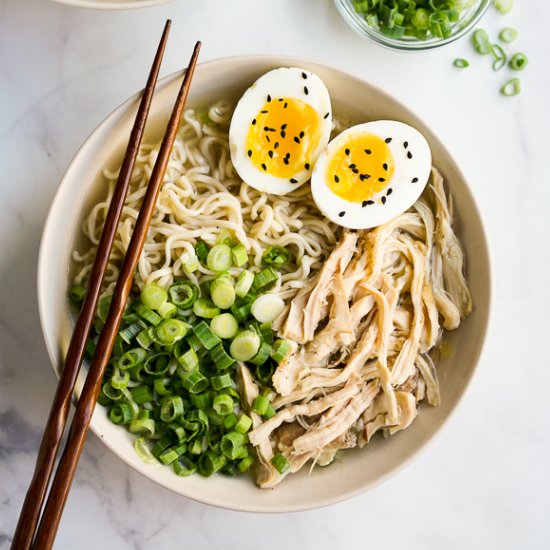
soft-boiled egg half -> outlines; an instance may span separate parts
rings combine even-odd
[[[281,195],[291,192],[309,180],[316,160],[329,141],[331,129],[331,106],[329,94],[322,80],[311,72],[300,68],[278,68],[263,75],[246,91],[236,106],[229,129],[229,141],[232,162],[238,174],[247,184],[263,192]]]
[[[332,140],[318,159],[313,171],[311,183],[313,197],[320,211],[332,221],[347,228],[364,229],[375,227],[395,217],[412,206],[421,194],[429,178],[431,167],[431,152],[427,141],[419,131],[404,123],[388,120],[382,120],[365,123],[349,128]]]

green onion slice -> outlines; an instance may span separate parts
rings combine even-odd
[[[258,352],[261,342],[260,338],[256,332],[252,330],[245,330],[235,337],[230,346],[230,353],[233,358],[240,361],[247,361],[253,358]]]
[[[218,244],[213,247],[208,253],[207,260],[207,267],[211,270],[217,272],[221,272],[226,270],[230,268],[232,264],[232,253],[231,249],[228,245],[222,244]]]
[[[199,290],[197,286],[190,281],[180,281],[171,285],[168,291],[171,302],[178,307],[184,309],[190,309],[199,295]]]
[[[473,44],[475,49],[479,54],[484,55],[490,54],[492,51],[492,46],[487,32],[483,29],[477,29],[473,34]]]
[[[284,265],[292,260],[292,255],[285,247],[276,245],[270,247],[263,253],[262,258],[262,263],[269,266],[273,266],[277,268],[281,268]]]
[[[290,468],[290,465],[288,461],[285,457],[285,456],[280,453],[278,453],[272,458],[271,462],[272,464],[280,474],[282,474]]]
[[[214,335],[218,337],[223,339],[227,339],[235,337],[238,331],[238,323],[234,316],[230,313],[225,313],[218,315],[212,319],[210,324],[210,328]]]
[[[514,54],[511,58],[509,63],[509,67],[513,70],[518,71],[523,70],[528,63],[528,59],[526,55],[519,52]]]
[[[514,41],[518,36],[518,31],[515,29],[510,27],[506,27],[501,30],[498,36],[501,41],[505,43],[510,43]]]
[[[515,96],[519,94],[521,90],[520,80],[517,78],[513,78],[503,85],[500,90],[501,94],[508,97]]]
[[[453,65],[458,68],[465,68],[469,67],[469,63],[466,59],[460,58],[458,58],[453,61]]]
[[[236,295],[242,298],[247,295],[254,281],[254,275],[249,271],[245,270],[240,273],[237,279],[235,286],[235,291]]]
[[[161,286],[157,284],[147,284],[142,288],[140,297],[143,304],[147,307],[151,309],[156,310],[160,307],[166,302],[168,298],[168,294],[166,290]]]
[[[512,7],[513,7],[514,1],[512,0],[493,0],[493,4],[499,13],[504,14],[506,14],[511,11]]]
[[[231,307],[235,301],[236,293],[233,285],[231,281],[224,277],[218,278],[211,283],[210,288],[210,294],[214,304],[221,309],[227,309]]]
[[[233,265],[237,267],[241,267],[248,262],[248,254],[245,246],[241,242],[232,248],[232,253]]]

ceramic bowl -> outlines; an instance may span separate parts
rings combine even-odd
[[[329,468],[317,468],[309,475],[309,467],[289,477],[273,491],[259,490],[249,477],[230,478],[219,476],[206,479],[197,475],[185,478],[177,477],[169,467],[144,464],[133,450],[131,434],[109,421],[104,408],[97,406],[90,428],[107,446],[130,466],[158,484],[187,497],[206,503],[235,510],[270,512],[296,511],[335,503],[372,488],[406,465],[439,431],[461,399],[472,377],[479,359],[488,324],[491,289],[488,248],[480,214],[464,177],[451,155],[433,132],[408,109],[376,86],[344,72],[302,59],[272,56],[248,56],[215,60],[198,65],[187,105],[200,107],[221,98],[237,98],[263,73],[279,66],[302,66],[314,72],[323,79],[331,95],[335,116],[344,116],[358,122],[376,119],[393,119],[405,122],[419,129],[429,141],[435,164],[444,175],[454,199],[457,230],[465,249],[467,260],[467,276],[476,307],[470,317],[455,331],[446,336],[451,353],[438,366],[442,403],[437,409],[423,405],[417,418],[410,428],[387,439],[378,437],[362,450],[345,451]],[[67,348],[74,321],[67,296],[72,251],[82,239],[81,221],[105,188],[100,167],[119,168],[137,106],[137,94],[120,106],[101,123],[82,146],[66,171],[51,207],[42,238],[38,271],[38,290],[41,324],[52,363],[57,372]],[[181,80],[180,72],[160,80],[152,107],[144,142],[160,139]],[[82,389],[83,377],[81,372],[76,391]]]
[[[81,8],[85,8],[107,10],[116,10],[140,8],[150,7],[173,1],[174,0],[52,0],[55,2]]]

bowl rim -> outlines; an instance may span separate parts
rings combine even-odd
[[[120,2],[116,0],[52,0],[53,2],[79,8],[105,10],[114,10],[135,9],[151,7],[174,1],[175,0],[133,0],[126,2]]]
[[[93,418],[90,427],[92,431],[119,459],[152,482],[178,495],[199,502],[220,508],[243,512],[262,513],[278,513],[297,512],[321,508],[353,498],[372,489],[395,475],[409,465],[432,443],[456,412],[470,387],[472,380],[486,349],[487,333],[491,325],[493,294],[493,278],[492,261],[486,227],[473,193],[462,171],[449,151],[423,119],[388,92],[351,72],[345,71],[323,62],[308,58],[275,54],[250,54],[217,58],[201,62],[200,66],[213,65],[234,62],[258,62],[277,65],[304,64],[313,65],[347,78],[351,77],[360,83],[369,87],[394,102],[395,106],[415,116],[436,138],[439,145],[455,169],[463,184],[464,190],[468,195],[479,223],[480,237],[487,264],[487,289],[485,318],[480,337],[479,346],[474,356],[472,368],[467,378],[463,382],[462,388],[453,407],[418,448],[397,464],[371,482],[363,484],[358,487],[336,495],[319,499],[312,503],[289,506],[265,505],[228,504],[219,499],[203,498],[199,496],[184,494],[166,481],[152,478],[148,473],[150,465],[143,463],[131,463],[127,461],[114,444],[104,438],[100,431],[93,426]],[[142,89],[129,97],[110,112],[86,137],[67,166],[52,200],[42,232],[37,263],[37,299],[41,330],[52,369],[58,378],[59,351],[55,342],[50,342],[46,336],[46,312],[43,276],[47,265],[46,251],[49,235],[57,223],[57,219],[53,217],[54,207],[66,185],[72,168],[85,153],[89,139],[111,121],[112,117],[124,112],[139,99]],[[157,82],[157,90],[180,78],[184,71],[179,70],[166,75]]]
[[[432,37],[424,41],[418,40],[412,40],[408,41],[386,36],[371,27],[360,17],[351,4],[351,0],[334,0],[334,4],[342,18],[357,34],[363,38],[368,38],[380,46],[396,51],[409,52],[416,52],[430,50],[452,43],[466,34],[477,24],[487,11],[491,3],[491,0],[480,0],[480,3],[471,20],[456,32],[454,32],[449,36],[441,39]]]

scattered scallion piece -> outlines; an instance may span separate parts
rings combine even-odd
[[[275,268],[279,268],[287,263],[292,260],[292,255],[285,247],[276,245],[270,247],[263,253],[262,258],[262,263],[269,266],[274,266]]]
[[[520,80],[517,78],[513,78],[507,82],[502,86],[500,90],[501,94],[507,97],[516,96],[521,92]]]
[[[288,341],[281,339],[276,340],[273,346],[271,354],[272,359],[278,364],[287,356],[290,351],[291,347]]]
[[[526,55],[520,52],[513,55],[510,59],[509,63],[509,67],[513,70],[518,71],[523,70],[528,63],[528,59]]]
[[[274,294],[263,294],[254,301],[251,307],[251,313],[260,323],[271,322],[273,321],[281,314],[285,307],[284,302],[280,297]]]
[[[254,281],[254,275],[250,271],[244,270],[239,275],[236,282],[235,287],[235,291],[236,295],[242,298],[247,295]]]
[[[492,44],[492,54],[494,58],[493,65],[492,64],[493,70],[497,71],[503,68],[506,64],[507,58],[506,54],[501,46],[497,44]]]
[[[231,281],[226,278],[220,277],[212,282],[209,289],[212,300],[215,305],[221,309],[227,309],[231,307],[235,301],[236,296],[235,289]]]
[[[212,301],[205,298],[199,298],[194,302],[193,307],[193,313],[198,317],[206,318],[211,319],[220,314],[220,310]]]
[[[254,401],[251,408],[252,412],[254,412],[260,415],[264,415],[267,410],[270,403],[269,399],[263,395],[258,395]]]
[[[72,301],[76,303],[79,303],[83,301],[86,293],[86,289],[84,286],[76,285],[69,290],[69,296]]]
[[[226,270],[230,268],[232,264],[232,253],[231,249],[228,245],[222,244],[218,244],[213,247],[208,253],[206,262],[209,269],[216,272],[221,272]]]
[[[157,310],[166,302],[168,298],[168,294],[166,290],[162,286],[155,284],[147,284],[142,288],[140,297],[143,304],[150,309]]]
[[[213,333],[220,338],[227,339],[235,337],[238,331],[238,323],[234,316],[230,313],[223,313],[218,315],[211,320],[210,327]]]
[[[472,36],[473,44],[476,51],[477,52],[482,55],[489,55],[492,51],[492,45],[489,39],[488,33],[483,29],[477,29]]]
[[[500,40],[504,43],[511,43],[517,38],[518,34],[517,30],[513,28],[509,27],[502,29],[498,35]]]
[[[232,248],[232,257],[234,266],[238,267],[242,267],[244,265],[248,262],[248,254],[245,246],[241,242]]]
[[[197,286],[190,281],[179,281],[170,286],[168,292],[170,297],[170,301],[179,308],[186,309],[191,308],[199,295],[199,290]]]
[[[469,63],[466,59],[458,58],[453,61],[453,65],[458,68],[462,68],[461,69],[469,67]]]
[[[278,453],[271,459],[271,463],[280,474],[282,474],[290,468],[290,465],[288,461],[285,457],[285,456],[280,453]]]
[[[506,14],[510,12],[513,7],[514,1],[515,0],[493,0],[493,4],[497,11],[502,14]]]
[[[203,241],[199,241],[196,245],[195,248],[195,252],[200,262],[204,264],[206,263],[208,254],[209,252],[209,248],[207,244]]]
[[[230,346],[230,353],[233,358],[240,361],[247,361],[253,358],[257,354],[261,344],[261,340],[257,333],[252,330],[245,330],[235,337]]]
[[[222,244],[230,246],[232,246],[233,242],[233,235],[231,231],[225,228],[223,228],[218,235],[216,239],[215,244]]]

